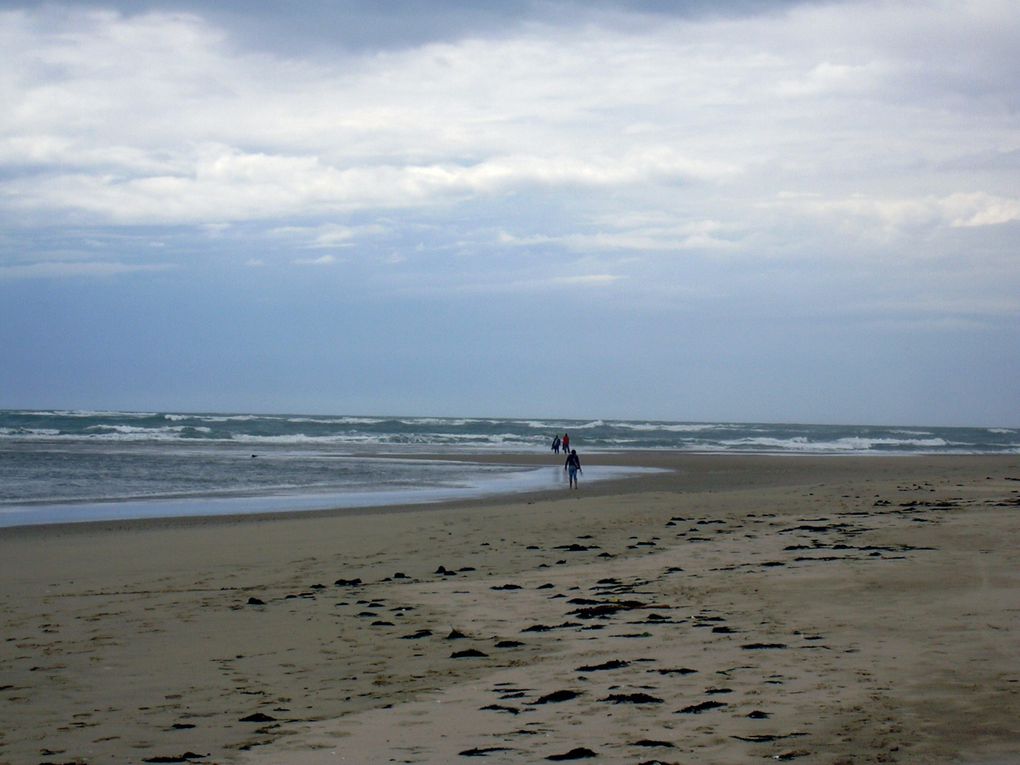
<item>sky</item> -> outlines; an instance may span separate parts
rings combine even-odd
[[[1020,425],[1020,16],[1013,0],[788,1],[454,0],[0,2],[0,408],[606,418],[909,425]]]

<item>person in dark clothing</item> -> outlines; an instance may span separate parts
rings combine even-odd
[[[582,472],[579,458],[577,454],[576,450],[572,450],[567,458],[564,466],[564,470],[568,471],[569,488],[577,489],[577,474]]]
[[[556,435],[553,440],[551,447],[555,454],[559,454],[560,450],[561,442],[559,435]]]

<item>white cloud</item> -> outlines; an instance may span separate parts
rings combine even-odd
[[[386,234],[387,228],[379,224],[372,224],[352,226],[332,223],[325,223],[317,226],[286,226],[273,229],[269,232],[272,236],[297,242],[303,247],[311,249],[327,249],[350,248],[358,241]]]
[[[164,271],[176,267],[170,264],[137,264],[117,262],[49,261],[10,265],[0,265],[0,280],[30,279],[37,278],[101,277],[138,272]]]
[[[633,250],[647,253],[662,252],[729,250],[736,246],[733,241],[725,237],[727,227],[717,221],[712,220],[688,222],[672,220],[662,214],[651,217],[631,216],[621,219],[607,219],[598,221],[601,231],[554,235],[549,234],[518,236],[503,230],[498,235],[499,243],[510,246],[537,247],[553,245],[580,252],[597,251],[622,251]]]
[[[337,262],[337,257],[327,254],[316,258],[296,259],[292,262],[299,265],[326,266],[331,265]]]
[[[610,285],[620,280],[621,276],[610,274],[588,274],[584,275],[556,277],[548,281],[552,284],[557,285],[589,287],[600,287]]]
[[[469,239],[460,204],[519,198],[522,220],[503,223],[507,231],[541,231],[522,242],[544,241],[575,250],[700,251],[733,249],[757,236],[812,237],[825,216],[865,235],[875,226],[899,233],[941,225],[969,229],[1017,220],[1017,201],[1007,193],[1016,171],[987,162],[987,155],[1020,151],[1016,118],[1019,18],[1003,0],[980,0],[962,5],[843,2],[795,6],[780,13],[738,17],[632,19],[626,26],[533,24],[490,38],[468,38],[395,50],[303,59],[250,51],[200,15],[167,13],[127,14],[69,9],[0,11],[0,39],[7,63],[0,75],[0,166],[0,212],[23,220],[125,225],[222,225],[255,220],[277,229],[306,228],[305,247],[344,248],[373,232],[343,223],[350,213],[410,210],[435,215],[430,237],[442,238],[444,215],[458,221],[456,237]],[[532,225],[529,203],[536,198],[562,203],[556,224]],[[645,223],[612,225],[611,218]]]
[[[981,192],[974,193],[959,193],[951,195],[939,201],[942,212],[950,221],[950,225],[957,227],[993,226],[1020,220],[1020,198],[1007,198]]]
[[[970,228],[999,225],[1020,220],[1020,198],[1005,197],[982,192],[961,193],[941,197],[885,198],[856,195],[849,198],[822,200],[813,197],[803,200],[784,198],[778,204],[784,208],[842,220],[857,219],[889,231],[900,231],[923,227],[930,228],[937,227]]]

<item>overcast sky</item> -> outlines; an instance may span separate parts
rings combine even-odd
[[[1020,15],[1014,0],[847,2],[549,2],[361,1],[274,2],[0,2],[0,406],[428,415],[545,416],[830,423],[1020,425]]]

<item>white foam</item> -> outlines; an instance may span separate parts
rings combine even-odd
[[[863,453],[874,452],[877,447],[945,448],[950,443],[940,438],[918,439],[870,438],[866,437],[845,437],[832,441],[824,441],[812,442],[803,435],[789,438],[749,437],[728,441],[721,441],[715,449],[706,446],[705,450],[722,451],[737,451],[753,447],[803,453],[831,453],[846,452]]]
[[[693,424],[680,423],[676,424],[647,422],[613,422],[612,426],[618,428],[642,432],[653,432],[658,431],[680,433],[686,432],[697,433],[718,430],[733,430],[734,426],[722,424]]]
[[[38,428],[6,428],[0,428],[0,436],[19,437],[26,438],[43,436],[48,437],[57,436],[61,433],[58,429]]]

